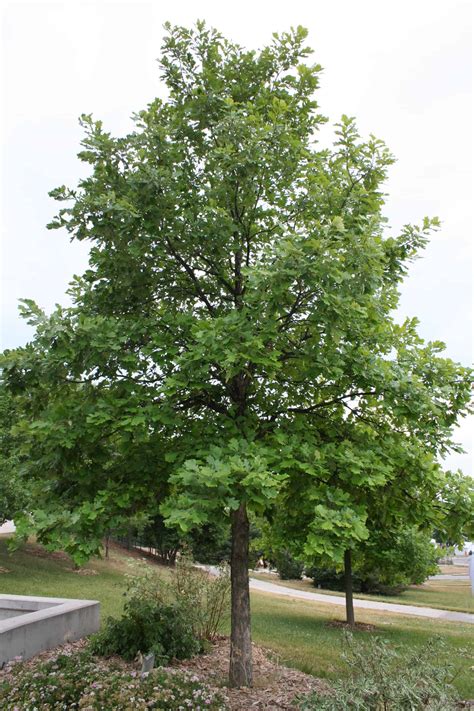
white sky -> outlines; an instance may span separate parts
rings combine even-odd
[[[56,303],[66,303],[65,290],[72,275],[83,271],[88,260],[85,244],[70,243],[66,235],[44,229],[58,207],[46,194],[60,184],[74,186],[84,169],[76,158],[81,133],[76,118],[83,112],[104,120],[106,129],[118,135],[130,128],[129,115],[145,106],[159,91],[157,63],[165,20],[189,26],[200,17],[243,45],[256,48],[270,41],[272,33],[300,24],[310,29],[309,43],[315,50],[314,59],[324,67],[319,94],[320,110],[335,122],[343,112],[357,117],[362,135],[372,133],[385,140],[398,159],[386,188],[390,196],[385,212],[394,228],[427,215],[439,215],[444,225],[414,267],[403,289],[400,316],[419,316],[422,336],[447,342],[447,355],[469,366],[473,359],[472,320],[472,222],[470,201],[472,194],[472,20],[470,0],[402,0],[387,2],[367,0],[284,0],[240,0],[234,3],[175,0],[171,2],[74,2],[15,2],[2,3],[2,235],[2,348],[23,345],[32,333],[17,315],[18,298],[32,298],[48,310]],[[463,422],[456,435],[468,454],[451,456],[445,464],[472,472],[473,446],[473,417]]]

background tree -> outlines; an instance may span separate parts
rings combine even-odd
[[[467,522],[472,519],[472,499],[474,488],[471,479],[460,474],[445,473],[436,459],[439,440],[433,437],[437,424],[431,419],[412,423],[404,415],[400,420],[394,411],[388,427],[384,417],[364,405],[364,410],[351,404],[349,414],[332,429],[319,429],[322,438],[318,451],[318,466],[307,475],[303,472],[286,482],[274,507],[271,532],[267,536],[276,548],[289,546],[292,555],[314,570],[308,574],[320,583],[328,582],[328,570],[333,581],[343,585],[346,595],[346,621],[353,626],[355,622],[353,599],[353,560],[354,556],[356,589],[387,586],[390,575],[393,587],[408,581],[400,567],[399,576],[395,575],[395,564],[400,564],[402,551],[411,556],[417,545],[425,563],[426,578],[433,570],[429,543],[434,527],[450,532],[451,538],[460,541]]]
[[[135,115],[135,131],[115,139],[88,115],[81,119],[86,133],[80,158],[91,165],[91,174],[73,190],[61,187],[51,194],[65,204],[51,226],[65,228],[72,238],[91,242],[90,268],[71,285],[72,307],[46,317],[31,301],[24,310],[37,328],[33,343],[4,357],[5,380],[22,403],[23,415],[19,428],[29,443],[28,476],[37,483],[38,506],[29,521],[42,539],[58,546],[65,537],[71,550],[86,540],[84,555],[99,545],[101,532],[133,512],[159,509],[170,524],[187,531],[227,517],[231,527],[232,604],[230,682],[233,687],[252,683],[250,607],[248,580],[249,512],[265,515],[284,487],[306,486],[306,477],[314,477],[313,519],[327,526],[331,518],[357,538],[363,535],[364,512],[344,490],[332,490],[319,475],[319,450],[349,407],[370,405],[389,426],[395,416],[405,423],[407,436],[433,422],[432,436],[447,448],[457,416],[467,411],[469,372],[447,361],[434,368],[436,345],[424,349],[412,321],[398,327],[389,315],[397,304],[399,283],[434,223],[426,219],[421,227],[406,226],[399,236],[384,235],[382,184],[392,158],[380,140],[361,141],[352,119],[343,117],[332,149],[319,150],[314,137],[323,120],[314,98],[320,66],[307,64],[306,32],[301,28],[273,37],[271,44],[258,52],[246,51],[199,22],[194,30],[168,27],[160,65],[168,96]],[[309,543],[317,548],[317,523]]]
[[[12,519],[23,510],[27,500],[27,483],[21,480],[19,471],[22,463],[22,458],[20,450],[21,446],[20,439],[11,432],[17,417],[17,409],[14,399],[6,389],[0,387],[0,525],[7,521]]]
[[[431,541],[429,534],[407,527],[396,531],[373,531],[367,541],[353,552],[353,577],[352,584],[355,592],[395,595],[403,591],[408,585],[421,584],[431,575],[435,574],[438,569],[437,561],[439,556],[439,550]],[[314,586],[334,590],[346,591],[345,571],[330,565],[319,562],[306,569],[306,576],[313,578]]]

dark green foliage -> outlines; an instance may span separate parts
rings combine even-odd
[[[345,591],[344,578],[344,573],[335,569],[334,567],[321,567],[313,566],[305,568],[305,574],[309,577],[313,579],[313,584],[315,587],[337,591]],[[361,582],[357,575],[353,574],[353,592],[361,592]]]
[[[300,705],[302,711],[417,711],[451,711],[457,708],[455,691],[451,684],[455,673],[453,664],[447,664],[444,659],[441,663],[440,655],[446,652],[446,647],[440,639],[430,640],[424,647],[409,655],[403,657],[384,641],[376,638],[365,643],[357,642],[348,634],[345,640],[343,657],[352,675],[349,679],[336,682],[331,693],[323,695],[316,693],[303,700]]]
[[[165,564],[174,566],[178,553],[188,551],[197,563],[217,565],[223,562],[229,562],[231,547],[230,528],[226,520],[205,524],[186,533],[181,532],[165,525],[163,516],[157,514],[147,521],[145,525],[139,527],[133,526],[128,528],[126,535],[119,535],[118,539],[121,543],[148,548]]]
[[[217,565],[223,562],[230,562],[231,550],[231,539],[230,528],[225,520],[222,522],[217,522],[206,524],[201,528],[191,531],[186,538],[188,546],[195,560],[200,563],[204,564]]]
[[[283,550],[276,552],[273,556],[274,562],[278,572],[280,579],[284,580],[289,579],[295,579],[300,580],[302,577],[304,567],[303,563],[295,559],[288,550]]]
[[[435,574],[438,570],[436,559],[438,554],[435,546],[431,543],[429,535],[411,528],[407,528],[394,532],[374,531],[368,541],[358,547],[353,555],[353,591],[356,592],[392,595],[401,593],[408,585],[423,583],[429,576]],[[314,586],[337,591],[345,591],[343,572],[333,566],[319,565],[306,567],[306,575],[312,578]]]
[[[170,565],[174,565],[178,551],[183,547],[184,536],[175,529],[166,527],[162,516],[158,513],[141,530],[134,532],[138,544],[143,546],[152,548],[154,553],[165,563]]]
[[[172,659],[184,659],[192,656],[202,650],[201,642],[194,636],[191,622],[185,616],[183,610],[178,604],[166,604],[162,602],[133,598],[126,603],[124,615],[119,619],[108,618],[104,627],[91,641],[91,651],[102,656],[118,655],[129,661],[134,660],[139,651],[143,654],[153,651],[157,664],[164,665]]]
[[[429,576],[438,572],[437,558],[438,554],[435,546],[431,543],[430,535],[412,528],[407,528],[392,532],[377,532],[362,548],[356,567],[357,573],[362,580],[362,592],[376,592],[377,584],[381,589],[385,586],[394,587],[423,583]]]
[[[27,482],[22,479],[20,473],[20,468],[23,458],[20,452],[21,448],[21,439],[12,431],[17,419],[17,408],[14,398],[5,388],[0,386],[0,525],[13,517],[17,513],[22,511],[27,501]]]

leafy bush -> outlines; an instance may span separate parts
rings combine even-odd
[[[191,622],[194,633],[198,639],[212,640],[216,638],[223,623],[230,613],[230,593],[231,587],[229,567],[224,564],[219,567],[219,574],[211,577],[206,571],[196,568],[191,558],[186,556],[181,556],[177,562],[175,575],[172,580],[172,591],[180,607]]]
[[[133,660],[139,652],[143,653],[154,652],[156,664],[165,664],[173,658],[182,659],[190,657],[201,651],[201,644],[194,634],[192,623],[184,608],[173,597],[166,582],[150,568],[139,568],[136,575],[129,575],[123,616],[118,619],[108,618],[102,630],[91,638],[90,647],[92,652],[104,656],[119,655],[129,661]]]
[[[227,567],[221,567],[219,576],[212,577],[207,572],[195,567],[191,559],[184,556],[177,562],[176,571],[170,582],[165,581],[161,576],[147,567],[136,574],[128,576],[127,599],[122,617],[118,619],[109,618],[103,629],[91,639],[91,649],[94,653],[106,656],[117,654],[128,660],[133,660],[139,652],[143,653],[154,652],[156,663],[165,664],[172,659],[184,659],[202,651],[203,641],[215,639],[230,606],[230,575]]]
[[[438,572],[436,546],[431,543],[430,536],[413,528],[407,528],[394,532],[379,532],[369,538],[362,551],[355,561],[355,569],[357,573],[365,583],[361,592],[377,592],[377,588],[397,588],[401,590],[407,585],[423,583],[429,576]]]
[[[155,554],[160,558],[162,562],[171,566],[175,564],[177,554],[182,546],[183,535],[175,529],[171,528],[165,526],[163,517],[158,514],[144,527],[142,531],[137,532],[137,540],[143,546],[152,548]]]
[[[455,691],[451,684],[454,677],[453,664],[447,664],[441,655],[446,655],[446,647],[441,639],[432,639],[420,649],[404,657],[398,653],[384,641],[376,638],[364,643],[355,641],[350,634],[346,634],[343,658],[351,672],[351,678],[335,682],[331,693],[324,695],[316,692],[301,701],[300,708],[305,711],[340,711],[344,710],[371,711],[402,711],[449,711],[457,708]]]
[[[361,572],[353,572],[352,577],[352,584],[353,592],[358,593],[367,593],[385,595],[395,595],[399,594],[406,589],[406,585],[398,584],[384,584],[374,576],[367,575],[363,578]],[[335,568],[322,568],[316,566],[311,568],[306,569],[306,575],[312,578],[314,586],[329,590],[340,591],[345,591],[345,587],[344,572],[336,570]]]
[[[165,604],[161,602],[140,600],[132,597],[126,604],[123,616],[119,619],[109,618],[103,629],[91,639],[91,651],[102,656],[110,656],[117,654],[130,662],[140,653],[154,652],[156,663],[163,665],[172,659],[186,659],[203,650],[198,638],[194,635],[191,621],[184,615],[181,607],[177,604]]]
[[[291,554],[286,550],[282,550],[273,555],[274,560],[280,579],[284,580],[293,579],[300,580],[302,577],[304,566],[303,564],[293,558]]]
[[[305,574],[309,577],[313,579],[313,586],[336,591],[345,591],[344,577],[344,573],[333,568],[327,568],[314,566],[305,569]],[[361,592],[361,580],[357,575],[353,574],[353,592]]]
[[[185,708],[197,708],[224,711],[226,707],[221,697],[200,682],[197,677],[180,673],[166,673],[161,670],[156,670],[144,675],[127,670],[116,664],[100,662],[87,652],[68,654],[61,654],[48,661],[35,664],[16,663],[7,667],[4,679],[0,684],[0,707],[6,711],[59,711],[65,709],[82,709],[90,711],[144,711],[151,708],[172,711]]]

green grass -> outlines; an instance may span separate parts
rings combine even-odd
[[[270,594],[253,592],[252,600],[253,640],[273,650],[285,665],[292,666],[321,678],[336,679],[347,672],[341,659],[343,629],[328,626],[329,620],[344,620],[344,608],[337,606],[294,599],[281,598]],[[474,629],[460,623],[452,623],[362,610],[356,612],[357,621],[375,626],[374,631],[355,631],[355,636],[364,640],[369,635],[378,635],[394,644],[398,649],[408,651],[421,646],[435,635],[440,635],[448,646],[447,660],[455,662],[461,671],[454,683],[463,698],[474,698],[474,678],[471,670],[474,664]]]
[[[101,604],[101,618],[105,619],[109,615],[119,615],[123,607],[126,582],[125,574],[132,573],[137,562],[133,557],[118,549],[112,550],[110,560],[93,560],[78,573],[74,571],[72,563],[68,557],[63,554],[48,554],[39,546],[33,543],[26,544],[12,554],[7,551],[7,537],[0,537],[0,592],[7,594],[29,595],[89,599],[98,599]]]
[[[97,599],[101,602],[102,620],[109,615],[119,615],[123,605],[123,594],[126,583],[125,574],[134,574],[139,557],[117,548],[112,549],[110,560],[93,560],[85,569],[95,574],[77,574],[67,556],[60,554],[47,554],[40,546],[30,543],[10,555],[7,551],[7,540],[0,538],[0,572],[0,586],[1,593]],[[310,602],[260,593],[252,593],[253,638],[258,643],[274,651],[283,663],[322,678],[335,679],[347,673],[341,659],[342,632],[340,628],[328,627],[328,622],[335,619],[342,620],[344,609],[336,606]],[[364,638],[373,634],[379,634],[401,648],[412,649],[422,644],[435,634],[440,634],[449,646],[451,659],[459,655],[459,650],[464,647],[471,650],[462,660],[463,673],[454,682],[463,698],[474,698],[474,681],[470,680],[468,669],[474,665],[474,629],[458,623],[449,623],[363,610],[356,612],[358,621],[375,625],[375,631],[355,632],[356,636]],[[163,575],[169,575],[169,569],[158,566]]]
[[[455,611],[474,613],[474,599],[472,595],[469,581],[458,580],[452,581],[433,580],[419,586],[411,586],[399,595],[393,596],[363,594],[355,593],[354,598],[394,603],[429,607]],[[252,573],[252,577],[286,587],[325,594],[343,596],[341,592],[315,588],[310,580],[282,580],[276,575],[261,573]]]

